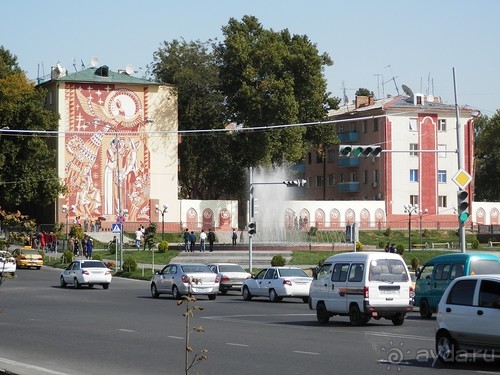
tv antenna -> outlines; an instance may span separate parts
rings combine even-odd
[[[373,75],[377,77],[377,99],[380,99],[380,77],[382,80],[383,83],[383,74],[377,74],[379,73]],[[384,89],[383,92],[382,97],[385,97]],[[381,87],[383,88],[383,86]]]
[[[398,96],[400,95],[398,87],[396,81],[397,76],[394,76],[393,74],[391,65],[388,65],[384,68],[390,68],[391,73],[392,77],[392,78],[385,82],[384,83],[384,84],[389,82],[392,81],[393,81]]]
[[[348,105],[349,103],[349,99],[346,93],[346,90],[356,90],[354,89],[349,89],[345,87],[345,81],[342,81],[342,87],[343,97],[344,105]]]

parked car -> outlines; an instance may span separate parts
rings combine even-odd
[[[460,356],[474,351],[484,358],[500,353],[500,275],[475,275],[462,277],[454,279],[444,293],[439,303],[436,321],[436,331],[435,340],[437,356],[441,362],[454,363]]]
[[[16,261],[15,259],[10,252],[2,250],[0,252],[0,275],[4,275],[9,274],[13,276],[15,275],[16,269]]]
[[[268,297],[271,302],[279,302],[284,298],[292,297],[302,299],[304,303],[307,303],[309,298],[309,290],[312,279],[302,268],[296,267],[271,267],[263,269],[256,275],[244,281],[242,288],[242,295],[245,301],[249,301],[254,297]]]
[[[112,270],[107,267],[102,261],[96,260],[77,260],[72,262],[69,266],[62,271],[60,275],[60,284],[63,288],[70,284],[72,284],[74,288],[81,288],[82,285],[88,285],[90,289],[95,285],[102,285],[103,289],[108,289],[112,279]]]
[[[184,295],[207,295],[210,300],[214,300],[219,292],[219,285],[220,281],[219,276],[215,273],[205,264],[176,264],[167,264],[161,271],[154,274],[150,282],[150,287],[152,298],[158,298],[160,294],[171,294],[174,299],[179,299]]]
[[[496,255],[492,254],[460,253],[442,255],[435,257],[430,260],[422,267],[417,275],[415,294],[415,306],[419,307],[420,316],[424,319],[429,319],[436,310],[438,304],[444,292],[451,281],[458,277],[462,276],[484,274],[500,274],[500,260]]]
[[[29,246],[25,246],[20,248],[16,249],[11,253],[16,260],[16,264],[18,268],[23,267],[29,268],[34,267],[39,270],[43,265],[43,256],[35,249]]]
[[[219,290],[221,294],[225,295],[230,290],[241,290],[242,285],[245,280],[251,278],[251,274],[245,271],[241,265],[230,263],[216,263],[208,265],[210,269],[214,272],[218,274],[220,281],[220,285]]]

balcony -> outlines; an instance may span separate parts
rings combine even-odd
[[[340,141],[340,143],[353,142],[359,142],[360,138],[360,133],[356,132],[346,132],[342,133],[338,133],[337,136]]]
[[[358,182],[342,182],[337,184],[337,191],[341,193],[350,192],[359,192],[360,190],[360,183]]]
[[[339,167],[359,167],[360,163],[360,158],[358,157],[338,157],[338,163],[337,163]]]

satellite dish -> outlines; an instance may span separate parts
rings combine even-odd
[[[428,95],[427,97],[427,101],[433,103],[434,101],[434,96],[432,95]]]
[[[134,69],[133,65],[129,64],[127,64],[125,70],[128,75],[132,75],[134,73]]]
[[[412,97],[414,96],[414,94],[411,89],[407,86],[403,84],[402,87],[402,88],[404,92],[407,96]]]
[[[92,57],[90,63],[92,67],[96,67],[99,63],[99,61],[97,57]]]

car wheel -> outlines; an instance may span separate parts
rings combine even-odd
[[[317,319],[320,324],[325,325],[329,322],[330,315],[326,308],[326,307],[323,302],[319,302],[316,308],[316,315]]]
[[[357,304],[352,304],[349,309],[349,316],[350,322],[352,326],[359,326],[364,324],[365,320],[362,313],[361,313],[359,308]]]
[[[398,326],[402,325],[404,322],[405,318],[405,314],[401,313],[398,313],[391,318],[393,325]]]
[[[88,284],[88,285],[89,288],[93,288],[95,286],[92,284]]]
[[[432,312],[429,305],[427,300],[426,299],[422,299],[424,300],[421,300],[419,310],[421,318],[426,319],[430,319],[432,315]]]
[[[36,269],[39,270],[41,269],[41,266],[37,266]]]
[[[76,277],[74,279],[73,286],[76,290],[77,289],[81,288],[81,285]]]
[[[60,278],[60,286],[63,288],[65,288],[67,284],[64,279],[62,275]]]
[[[216,294],[210,294],[209,296],[208,294],[208,299],[211,300],[215,300],[216,298]]]
[[[157,298],[159,297],[159,293],[158,293],[156,285],[154,283],[152,284],[151,285],[151,295],[153,298]]]
[[[280,302],[282,299],[282,297],[279,297],[273,288],[269,292],[269,298],[271,302]]]
[[[248,287],[245,286],[243,289],[242,294],[244,300],[246,301],[250,301],[252,298],[252,296],[248,288]]]
[[[111,284],[107,283],[104,283],[106,284],[102,284],[103,289],[105,289],[105,290],[109,289],[109,285]]]
[[[443,363],[454,363],[455,361],[456,350],[454,341],[451,337],[448,332],[444,331],[438,331],[436,335],[436,351],[438,359]]]
[[[180,298],[181,300],[181,294],[180,294],[178,289],[176,285],[175,284],[172,288],[172,293],[173,299],[179,300]]]
[[[221,289],[220,292],[222,295],[226,295],[228,291],[228,289]]]

